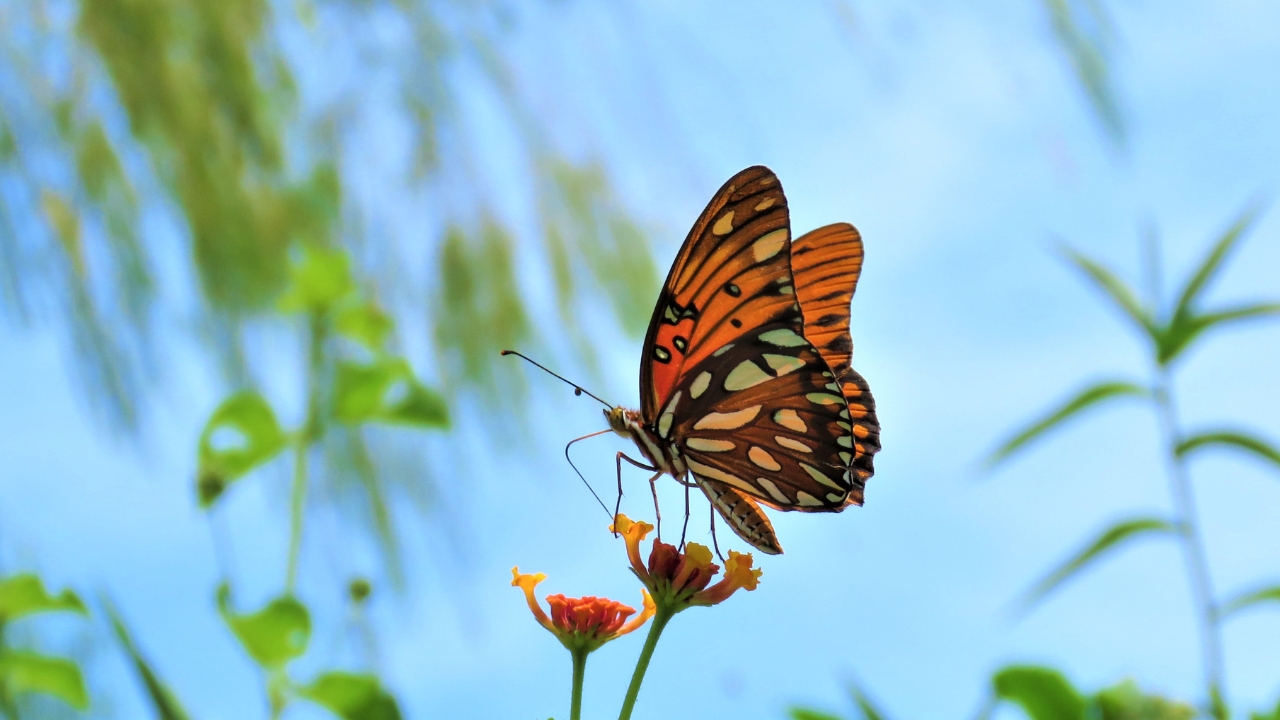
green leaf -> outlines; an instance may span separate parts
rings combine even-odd
[[[1078,8],[1068,0],[1043,0],[1049,13],[1055,38],[1071,63],[1076,75],[1090,102],[1095,113],[1112,140],[1122,145],[1125,138],[1124,120],[1115,97],[1107,56],[1110,44],[1110,21],[1103,11],[1101,3],[1088,1]],[[1077,15],[1080,9],[1092,17],[1081,23]]]
[[[1158,518],[1136,518],[1117,523],[1106,529],[1092,542],[1065,562],[1029,591],[1019,605],[1023,608],[1028,608],[1041,600],[1070,578],[1104,553],[1115,548],[1126,541],[1145,534],[1175,534],[1179,532],[1178,526],[1166,520]]]
[[[841,716],[809,708],[799,707],[793,707],[788,709],[788,717],[792,720],[844,720]]]
[[[116,638],[127,655],[133,668],[143,683],[155,714],[158,720],[190,720],[190,717],[172,692],[161,680],[150,664],[137,647],[127,626],[113,603],[108,598],[103,598],[101,603],[109,619]]]
[[[0,579],[0,625],[24,616],[44,612],[67,611],[87,615],[87,608],[74,592],[66,590],[56,596],[50,595],[37,575],[25,573]]]
[[[1008,666],[997,672],[992,679],[995,696],[1001,700],[1019,705],[1032,720],[1084,720],[1086,705],[1085,700],[1070,682],[1059,672],[1049,668],[1034,666]]]
[[[1099,289],[1103,290],[1124,312],[1154,343],[1158,344],[1160,337],[1160,331],[1150,311],[1142,306],[1133,292],[1106,267],[1067,247],[1063,252],[1065,257],[1085,273]]]
[[[1280,586],[1272,586],[1263,588],[1243,594],[1221,605],[1218,611],[1218,617],[1224,618],[1243,610],[1264,603],[1280,603]]]
[[[1237,431],[1216,431],[1200,433],[1187,438],[1178,444],[1176,451],[1177,457],[1182,457],[1202,448],[1218,446],[1240,450],[1253,455],[1280,468],[1280,451],[1262,439]]]
[[[1280,304],[1261,303],[1192,316],[1176,315],[1164,335],[1159,351],[1158,361],[1163,365],[1167,364],[1176,358],[1199,336],[1215,326],[1280,314]]]
[[[1060,407],[1016,434],[999,447],[987,460],[987,465],[992,466],[1007,458],[1029,443],[1081,412],[1105,400],[1123,397],[1146,397],[1150,395],[1149,390],[1139,385],[1125,381],[1104,381],[1088,387],[1082,390]]]
[[[230,607],[230,587],[224,582],[218,589],[217,600],[220,613],[250,656],[261,666],[268,669],[278,669],[305,652],[310,639],[311,625],[309,613],[302,604],[291,596],[282,596],[272,601],[259,611],[246,614],[236,614]]]
[[[1126,681],[1098,692],[1092,700],[1096,708],[1098,720],[1193,720],[1197,714],[1196,709],[1190,705],[1158,696],[1144,694],[1133,681]]]
[[[386,341],[394,326],[392,319],[373,302],[362,302],[345,306],[338,312],[335,322],[335,328],[341,334],[362,344],[375,353],[384,349]]]
[[[334,415],[339,421],[349,424],[375,422],[437,428],[447,427],[449,422],[447,405],[442,396],[421,384],[414,375],[410,366],[403,358],[385,357],[368,364],[339,362],[335,376],[334,397]]]
[[[1275,708],[1270,713],[1251,713],[1250,720],[1280,720],[1280,702],[1278,702]]]
[[[299,690],[301,696],[326,708],[344,720],[400,720],[401,714],[395,699],[381,687],[380,681],[374,676],[334,671],[323,674],[310,685]]]
[[[1190,317],[1193,313],[1194,304],[1207,285],[1218,271],[1227,255],[1258,217],[1260,208],[1257,204],[1250,204],[1240,214],[1235,221],[1220,238],[1187,282],[1182,291],[1173,313],[1174,318]]]
[[[37,693],[53,696],[80,710],[87,709],[90,702],[81,671],[73,661],[62,658],[50,657],[27,651],[6,650],[0,657],[0,683],[12,694]]]
[[[203,430],[199,443],[199,469],[198,492],[201,507],[207,508],[221,495],[229,483],[275,457],[287,445],[287,437],[280,427],[272,408],[262,396],[252,391],[243,391],[230,397],[217,408]]]
[[[304,245],[301,260],[292,264],[289,271],[290,279],[288,287],[279,302],[280,310],[287,312],[301,312],[324,313],[335,307],[339,301],[355,291],[355,283],[351,273],[349,257],[342,249],[320,247]]]

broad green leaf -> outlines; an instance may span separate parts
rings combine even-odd
[[[1098,720],[1194,720],[1198,711],[1190,705],[1158,696],[1144,694],[1133,681],[1126,681],[1096,693],[1093,700]]]
[[[393,320],[374,302],[361,302],[344,306],[338,313],[335,322],[335,328],[339,333],[360,343],[370,350],[376,352],[381,351],[385,346],[386,341],[394,326]]]
[[[1136,518],[1117,523],[1106,529],[1092,542],[1070,558],[1029,591],[1020,604],[1020,608],[1028,608],[1038,602],[1104,553],[1118,547],[1121,543],[1143,535],[1154,534],[1175,534],[1179,532],[1178,526],[1166,520],[1158,518]]]
[[[292,264],[289,270],[289,284],[279,303],[280,309],[286,312],[301,312],[324,313],[334,308],[338,302],[355,291],[355,283],[351,273],[349,257],[342,249],[317,247],[304,244],[301,260]]]
[[[1188,280],[1181,293],[1173,312],[1173,318],[1190,317],[1193,313],[1195,303],[1207,285],[1218,271],[1227,255],[1258,217],[1260,208],[1254,203],[1245,208],[1202,261],[1200,265]]]
[[[844,720],[841,716],[809,708],[799,707],[793,707],[788,709],[788,717],[792,720]]]
[[[381,685],[375,676],[334,671],[323,674],[310,685],[299,690],[301,696],[326,708],[344,720],[400,720],[401,714],[395,699]]]
[[[109,619],[116,638],[127,655],[134,670],[144,685],[153,710],[158,720],[190,720],[190,717],[166,684],[161,680],[148,661],[141,653],[123,619],[114,605],[109,599],[103,598],[101,603]]]
[[[1066,258],[1080,269],[1121,308],[1124,312],[1154,343],[1158,344],[1161,332],[1149,310],[1143,307],[1131,290],[1106,267],[1067,247],[1063,252]]]
[[[38,693],[55,697],[78,709],[87,709],[90,701],[80,668],[72,661],[64,658],[50,657],[27,651],[6,650],[0,657],[0,682],[11,694]]]
[[[48,593],[42,581],[37,575],[26,573],[0,579],[0,625],[24,616],[44,612],[71,611],[87,616],[87,609],[78,596],[70,590],[66,590],[55,596]]]
[[[1193,341],[1205,332],[1217,326],[1245,320],[1262,318],[1280,314],[1280,304],[1259,303],[1235,308],[1192,316],[1175,316],[1163,336],[1158,359],[1161,364],[1168,364],[1189,347]]]
[[[1245,593],[1221,605],[1218,611],[1218,616],[1224,618],[1251,607],[1266,603],[1280,603],[1280,586],[1272,586]]]
[[[1261,439],[1238,431],[1216,431],[1197,434],[1180,442],[1176,449],[1177,456],[1182,457],[1202,448],[1218,446],[1240,450],[1253,455],[1280,468],[1280,451],[1272,445]]]
[[[409,364],[402,358],[385,357],[368,364],[342,362],[338,364],[334,388],[334,416],[342,422],[355,425],[366,422],[378,422],[440,428],[447,427],[449,421],[446,402],[439,394],[421,384],[415,377]]]
[[[1033,423],[1010,438],[988,458],[987,465],[992,466],[1005,459],[1029,443],[1081,412],[1105,400],[1126,397],[1145,397],[1150,395],[1150,391],[1142,386],[1126,381],[1104,381],[1088,387],[1081,391],[1061,406],[1043,418]]]
[[[1049,668],[1034,666],[1008,666],[997,672],[992,679],[995,696],[1001,700],[1019,705],[1032,720],[1085,720],[1086,701],[1070,682],[1059,672]]]
[[[227,484],[275,457],[287,445],[287,437],[279,425],[273,410],[266,400],[254,391],[243,391],[230,397],[217,408],[203,430],[199,443],[199,460],[198,493],[201,507],[209,507],[226,489]]]
[[[298,600],[286,595],[273,600],[255,613],[237,614],[230,608],[230,587],[224,583],[218,589],[217,600],[220,613],[248,653],[259,665],[269,669],[280,669],[291,660],[303,654],[309,642],[311,627],[309,612]]]

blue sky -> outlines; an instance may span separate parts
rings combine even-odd
[[[573,152],[603,156],[627,204],[652,227],[658,265],[665,269],[697,212],[724,179],[748,164],[769,164],[786,187],[796,232],[843,219],[863,231],[868,257],[854,307],[855,366],[868,378],[879,404],[884,444],[864,507],[829,516],[774,514],[787,555],[762,560],[763,585],[717,608],[678,616],[658,650],[636,716],[777,718],[794,701],[847,710],[842,687],[855,676],[895,718],[962,717],[977,711],[989,671],[1012,660],[1052,663],[1089,688],[1131,677],[1154,690],[1198,698],[1199,671],[1186,584],[1175,547],[1146,540],[1097,566],[1021,621],[1008,612],[1016,596],[1099,527],[1119,517],[1169,510],[1153,419],[1139,405],[1118,405],[1084,419],[992,473],[980,461],[1011,429],[1090,380],[1147,373],[1142,347],[1118,318],[1054,253],[1065,242],[1138,279],[1140,231],[1154,226],[1163,242],[1166,293],[1251,198],[1274,201],[1280,156],[1280,7],[1263,1],[1115,3],[1117,85],[1131,133],[1124,153],[1108,145],[1054,46],[1038,2],[853,4],[859,23],[851,32],[827,8],[666,2],[619,10],[555,3],[521,19],[511,51],[531,98],[564,117],[556,138]],[[195,438],[218,393],[196,352],[177,352],[166,395],[140,448],[105,436],[91,420],[56,336],[7,329],[0,357],[0,428],[6,462],[0,532],[6,565],[39,567],[55,583],[116,594],[163,673],[201,718],[239,718],[262,712],[254,674],[211,611],[216,570],[209,530],[190,500]],[[530,619],[509,579],[511,565],[550,575],[542,590],[638,602],[639,592],[603,516],[559,456],[565,440],[602,427],[598,408],[533,375],[535,430],[504,452],[476,426],[422,444],[433,455],[453,538],[428,523],[407,524],[412,581],[403,595],[380,594],[373,606],[382,668],[412,717],[540,718],[567,714],[568,655]],[[1251,461],[1212,454],[1192,465],[1218,592],[1223,596],[1280,577],[1280,477]],[[1280,439],[1280,324],[1227,330],[1188,356],[1177,371],[1180,412],[1187,428],[1237,424]],[[275,467],[238,489],[227,509],[246,605],[268,597],[283,565],[285,470]],[[1242,710],[1273,704],[1280,688],[1275,659],[1280,612],[1259,609],[1226,628],[1228,689]],[[312,524],[301,592],[325,628],[342,627],[339,582],[374,561],[331,517]],[[1211,303],[1280,296],[1280,212],[1271,208],[1246,239],[1209,295]],[[595,654],[588,669],[587,717],[615,713],[641,640],[631,636]],[[601,324],[605,396],[634,406],[640,344]],[[587,476],[607,485],[619,441],[600,438],[576,447]],[[492,100],[478,89],[463,108],[504,147]],[[300,670],[350,658],[328,630]],[[638,471],[625,506],[634,517],[651,513]],[[111,696],[127,717],[140,700],[118,682]],[[692,530],[705,535],[705,504],[696,505]],[[682,503],[674,483],[666,483],[664,507]],[[495,159],[494,184],[512,170]],[[109,661],[103,678],[123,677]],[[522,222],[520,203],[504,210]]]

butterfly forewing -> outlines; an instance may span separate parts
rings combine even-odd
[[[641,415],[652,422],[686,370],[734,340],[744,329],[784,320],[799,330],[803,325],[795,299],[789,264],[789,222],[784,195],[774,174],[764,167],[752,167],[731,178],[713,198],[692,229],[670,271],[649,326],[641,369]]]

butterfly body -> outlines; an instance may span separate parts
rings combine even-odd
[[[862,504],[864,484],[873,472],[872,457],[879,448],[879,428],[867,383],[850,366],[849,306],[861,268],[862,246],[858,232],[849,224],[830,225],[791,241],[786,199],[772,171],[755,166],[737,174],[720,189],[695,224],[670,271],[648,328],[641,370],[641,409],[614,408],[605,412],[612,430],[631,439],[654,470],[697,485],[738,535],[765,553],[781,553],[781,547],[761,504],[783,510],[836,513],[851,504]]]

